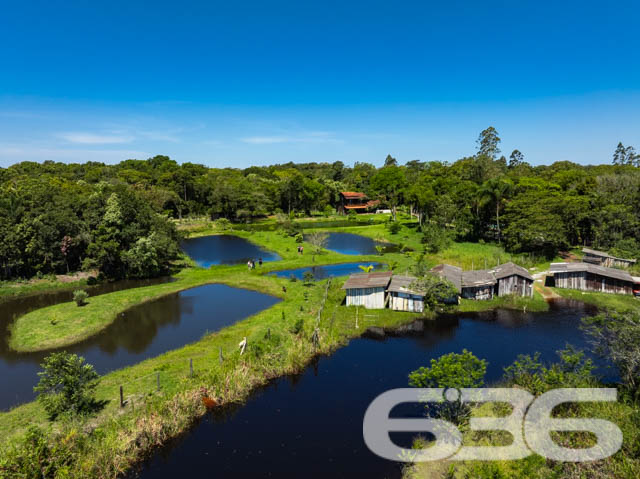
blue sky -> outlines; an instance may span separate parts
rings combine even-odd
[[[14,2],[4,5],[0,21],[0,167],[24,160],[89,161],[115,162],[166,153],[178,161],[237,167],[291,161],[365,161],[380,165],[389,152],[403,163],[414,159],[452,161],[473,153],[478,132],[491,124],[499,130],[505,155],[518,147],[532,164],[547,164],[557,160],[593,163],[609,162],[617,141],[640,147],[640,41],[637,34],[638,2],[470,2],[350,2],[342,1],[311,2],[134,2]]]

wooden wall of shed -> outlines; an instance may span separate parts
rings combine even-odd
[[[383,309],[385,306],[385,288],[381,287],[376,288],[354,288],[346,290],[346,305],[349,306],[354,305],[359,306],[363,306],[368,309]]]
[[[498,296],[513,294],[520,296],[530,297],[533,296],[533,283],[532,281],[518,275],[512,275],[498,280]]]
[[[485,285],[487,286],[469,287],[462,287],[461,296],[466,299],[485,300],[492,299],[494,291],[494,285]]]
[[[406,293],[392,292],[390,293],[390,309],[398,311],[423,312],[424,308],[423,296],[412,295]]]
[[[594,264],[597,264],[602,266],[609,267],[627,268],[633,265],[635,263],[632,261],[628,261],[624,259],[618,258],[605,257],[594,255],[586,252],[583,261]]]
[[[583,290],[583,291],[602,292],[618,294],[632,294],[633,283],[585,272],[564,272],[562,273],[554,273],[556,287]]]

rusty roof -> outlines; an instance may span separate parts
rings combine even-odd
[[[346,198],[365,198],[366,196],[367,195],[361,192],[350,192],[346,191],[348,192],[340,192],[341,196],[342,195]]]
[[[386,288],[392,276],[392,272],[374,272],[372,273],[362,273],[352,274],[344,284],[341,289],[355,289],[377,287],[382,287]]]

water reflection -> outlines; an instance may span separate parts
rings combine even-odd
[[[245,263],[251,260],[257,261],[261,257],[265,262],[279,260],[280,258],[276,253],[265,250],[245,239],[234,235],[214,235],[188,239],[183,241],[182,246],[183,250],[200,266],[208,268],[213,265],[224,264],[240,264]]]
[[[488,361],[487,378],[489,384],[501,378],[504,367],[512,363],[518,354],[532,354],[539,350],[543,361],[557,360],[556,352],[568,342],[580,348],[586,348],[585,337],[579,328],[580,318],[595,312],[593,307],[558,300],[552,303],[550,312],[526,313],[506,310],[475,314],[446,315],[425,323],[407,336],[387,335],[383,340],[357,339],[328,357],[322,357],[301,374],[278,380],[253,394],[246,405],[210,414],[178,441],[163,449],[146,464],[141,474],[143,478],[172,478],[188,470],[193,474],[214,474],[219,477],[342,478],[362,477],[401,478],[401,469],[397,463],[381,459],[369,452],[362,439],[362,418],[367,407],[377,395],[389,389],[407,386],[407,373],[444,354],[466,348]],[[402,440],[410,440],[411,434]]]
[[[350,255],[362,255],[379,254],[375,246],[383,246],[383,252],[398,252],[397,246],[389,243],[380,243],[368,237],[350,233],[340,233],[332,232],[328,234],[328,240],[327,249],[343,254]],[[305,235],[305,239],[309,236]]]
[[[252,315],[277,303],[279,299],[253,291],[235,288],[220,284],[211,284],[174,294],[138,306],[124,313],[102,332],[80,343],[63,349],[84,356],[88,362],[94,365],[100,374],[130,365],[198,340],[207,332],[216,331]],[[0,376],[2,383],[0,390],[0,409],[6,409],[11,406],[33,399],[34,395],[32,389],[37,382],[37,374],[41,362],[50,351],[24,354],[8,350],[5,333],[0,351]]]
[[[316,280],[325,279],[329,277],[335,277],[348,275],[356,273],[361,273],[364,271],[361,267],[373,266],[373,270],[378,270],[385,266],[381,263],[375,262],[365,263],[361,262],[359,263],[348,263],[327,265],[276,271],[269,273],[269,275],[274,275],[283,278],[289,278],[292,276],[296,277],[298,280],[303,279],[305,272],[310,271]]]

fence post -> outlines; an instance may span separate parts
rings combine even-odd
[[[160,372],[157,372],[157,391],[160,391]]]
[[[219,347],[219,360],[220,364],[222,364],[224,359],[222,352],[222,347]]]
[[[120,406],[121,408],[124,407],[123,391],[123,387],[121,384],[119,389],[120,391]]]
[[[190,359],[190,376],[192,379],[193,375],[193,361],[194,360]]]

